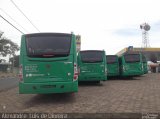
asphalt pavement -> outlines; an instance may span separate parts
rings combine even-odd
[[[10,77],[6,78],[0,79],[0,92],[6,90],[10,89],[11,88],[17,87],[18,85],[18,78],[13,77],[15,78]]]

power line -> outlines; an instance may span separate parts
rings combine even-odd
[[[2,12],[3,12],[11,19],[24,30],[24,31],[29,33],[27,30],[16,21],[6,12],[1,8],[0,9]]]
[[[20,14],[24,14],[23,15],[32,25],[39,33],[40,31],[31,21],[22,11],[15,3],[15,2],[12,1],[14,0],[10,0],[15,7],[22,13]]]
[[[1,15],[0,16],[0,17],[8,23],[17,30],[21,33],[24,34],[24,33],[11,23]]]

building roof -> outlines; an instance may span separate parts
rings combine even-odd
[[[147,61],[152,61],[154,56],[155,61],[160,61],[160,48],[142,48],[134,47],[136,48],[130,47],[127,48],[125,48],[120,51],[117,53],[115,54],[119,56],[120,56],[124,54],[125,53],[139,52],[143,53],[143,56],[144,54],[147,59]]]
[[[123,49],[117,53],[115,54],[119,56],[123,54],[128,51],[132,51],[145,52],[159,52],[160,54],[160,48],[139,48],[137,47],[130,49],[128,47]]]

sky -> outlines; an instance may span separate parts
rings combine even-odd
[[[12,0],[25,14],[40,31],[41,32],[57,32],[68,33],[75,32],[73,33],[81,35],[81,50],[105,50],[107,54],[115,54],[122,49],[129,46],[138,47],[142,47],[142,31],[140,28],[140,24],[147,23],[151,26],[149,33],[149,41],[151,47],[160,47],[160,17],[159,13],[160,9],[160,0]],[[22,31],[26,34],[29,33],[36,33],[38,32],[29,22],[17,9],[10,0],[0,0],[0,14]],[[0,31],[4,31],[4,36],[10,39],[14,42],[20,45],[21,36],[22,34],[16,30],[2,19],[0,17]],[[6,16],[5,12],[8,14]],[[13,19],[9,18],[12,17]]]

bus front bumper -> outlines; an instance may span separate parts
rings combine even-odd
[[[74,92],[78,92],[78,81],[74,81],[76,82],[55,82],[39,83],[29,83],[19,82],[19,93],[22,94],[42,94],[57,93],[65,93]]]

